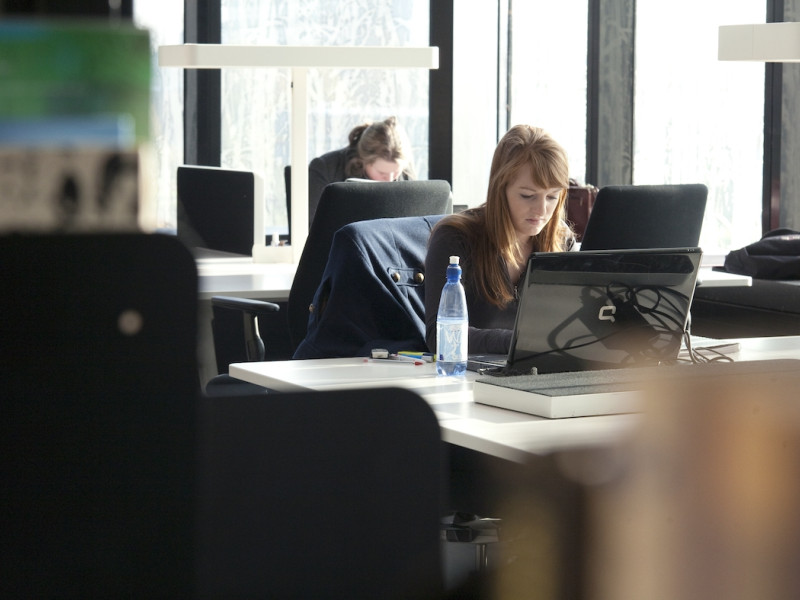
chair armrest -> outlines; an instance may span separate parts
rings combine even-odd
[[[243,312],[257,316],[279,311],[280,307],[276,303],[246,298],[223,296],[215,296],[211,298],[212,306],[235,310],[239,310]]]
[[[248,361],[257,361],[264,360],[265,354],[265,348],[264,343],[260,336],[256,322],[256,318],[280,311],[279,305],[269,302],[245,298],[222,296],[213,296],[211,299],[212,309],[218,308],[240,312],[243,320],[244,344],[246,355]],[[213,320],[211,328],[215,327]],[[214,330],[215,337],[217,334],[215,328]]]

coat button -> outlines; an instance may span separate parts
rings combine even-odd
[[[392,280],[396,283],[399,283],[401,279],[401,277],[400,273],[395,271],[391,275]]]
[[[423,283],[424,281],[424,274],[421,272],[416,272],[414,276],[414,281],[419,284]]]

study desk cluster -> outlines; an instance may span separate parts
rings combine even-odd
[[[638,418],[636,414],[626,414],[560,419],[546,419],[518,412],[477,404],[472,399],[472,386],[477,374],[469,372],[463,377],[438,377],[433,363],[420,365],[397,361],[366,361],[362,357],[245,363],[231,364],[229,373],[234,377],[279,391],[321,390],[367,388],[394,386],[410,389],[422,396],[432,407],[438,419],[445,442],[508,461],[523,463],[530,458],[557,450],[602,445],[618,440],[635,426]],[[738,352],[731,355],[736,361],[800,358],[800,336],[732,339],[739,344]]]
[[[210,322],[211,316],[210,298],[216,295],[242,297],[277,302],[287,302],[297,265],[292,263],[262,263],[254,262],[251,257],[212,251],[206,251],[196,257],[199,290],[198,357],[201,381],[203,385],[217,373]],[[711,287],[752,285],[752,278],[712,270],[711,266],[703,266],[698,279],[700,285]]]

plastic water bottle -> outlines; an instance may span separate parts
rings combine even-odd
[[[458,256],[451,256],[446,273],[447,280],[442,290],[437,316],[437,341],[436,356],[437,374],[447,376],[455,376],[465,374],[467,362],[468,322],[468,314],[464,289],[461,283],[461,269]]]

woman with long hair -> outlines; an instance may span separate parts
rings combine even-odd
[[[436,322],[439,300],[450,256],[459,255],[469,314],[468,347],[470,353],[505,353],[509,350],[518,302],[517,290],[525,271],[528,257],[533,252],[570,250],[575,242],[575,236],[565,220],[565,206],[569,184],[569,168],[566,151],[542,129],[525,125],[517,125],[510,129],[498,143],[492,161],[486,201],[479,206],[444,218],[433,229],[429,242],[425,265],[425,288],[426,342],[432,352],[436,347]]]
[[[344,181],[351,178],[366,179],[378,181],[394,181],[400,179],[414,179],[415,175],[410,152],[410,145],[404,132],[393,115],[382,121],[362,123],[351,130],[348,137],[348,146],[327,153],[312,160],[309,166],[309,224],[311,223],[324,188],[330,183]]]

